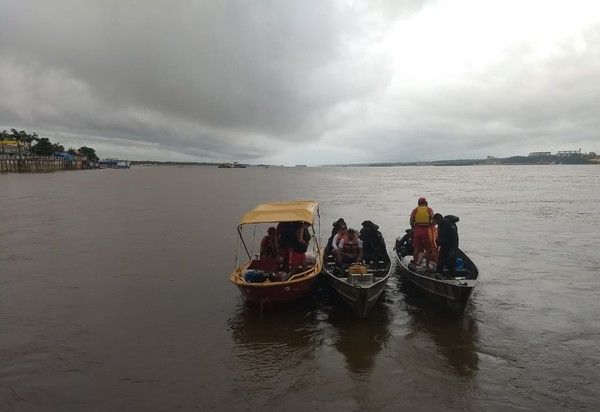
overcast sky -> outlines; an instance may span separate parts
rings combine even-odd
[[[232,161],[291,165],[456,159],[526,155],[532,151],[579,150],[600,152],[600,0],[567,0],[392,0],[366,1],[288,0],[204,1],[186,0],[0,0],[0,129],[26,130],[76,148],[84,145],[94,147],[100,156],[139,160]]]

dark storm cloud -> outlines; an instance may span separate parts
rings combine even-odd
[[[336,12],[331,2],[212,2],[118,2],[114,1],[88,2],[73,1],[25,2],[5,6],[2,31],[2,58],[18,72],[25,68],[29,72],[24,91],[43,104],[52,98],[54,110],[42,110],[38,105],[14,114],[47,124],[69,122],[71,128],[154,142],[170,137],[169,144],[184,147],[194,142],[207,146],[208,151],[228,152],[226,139],[236,139],[238,144],[254,135],[291,140],[299,138],[314,140],[320,136],[327,109],[341,100],[360,97],[363,91],[350,72],[354,63],[344,61],[344,33],[352,28],[354,15]],[[61,82],[60,89],[67,88],[63,97],[60,90],[47,91]],[[80,100],[90,104],[79,108]],[[193,136],[194,141],[187,141],[186,136]]]

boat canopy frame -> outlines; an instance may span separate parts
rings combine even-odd
[[[296,222],[300,221],[310,223],[313,237],[315,240],[317,250],[320,250],[320,217],[319,206],[317,202],[308,200],[310,201],[297,201],[268,203],[260,204],[245,214],[243,216],[238,227],[238,235],[247,254],[249,259],[252,259],[252,254],[249,250],[242,234],[242,228],[246,225],[254,225],[285,222]],[[315,217],[317,221],[319,232],[318,237],[314,227]]]

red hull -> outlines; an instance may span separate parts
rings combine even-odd
[[[242,295],[247,302],[258,303],[269,303],[274,304],[288,302],[305,298],[310,295],[313,291],[318,279],[318,275],[315,275],[310,278],[291,282],[271,283],[267,284],[261,283],[254,284],[250,283],[246,283],[242,284],[236,283]]]

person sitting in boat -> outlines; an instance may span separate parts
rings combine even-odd
[[[332,224],[333,227],[329,238],[326,247],[327,251],[328,250],[332,247],[332,243],[333,239],[339,232],[341,227],[347,227],[346,223],[343,218],[340,218]]]
[[[347,228],[345,225],[341,226],[340,226],[339,230],[335,235],[332,240],[331,245],[332,254],[335,258],[337,260],[340,252],[339,245],[342,239],[347,238]]]
[[[363,258],[363,242],[358,237],[355,230],[352,228],[348,229],[348,233],[347,237],[342,239],[339,244],[339,248],[340,252],[338,255],[338,263],[343,266],[348,264],[357,263],[361,263]]]
[[[381,260],[380,258],[386,254],[386,248],[384,238],[379,230],[379,226],[372,222],[367,220],[362,222],[362,228],[359,233],[359,238],[363,243],[363,251],[364,259],[367,264],[372,262],[376,264]]]
[[[290,257],[289,264],[291,275],[307,269],[306,264],[306,253],[311,237],[309,230],[310,224],[307,222],[295,222],[295,238],[292,246],[290,249]]]
[[[438,213],[434,214],[434,221],[438,226],[438,236],[437,241],[439,248],[436,272],[441,274],[445,268],[448,268],[449,275],[453,278],[456,274],[456,260],[459,244],[458,229],[455,223],[459,221],[458,217],[451,215],[444,216]]]
[[[413,243],[412,239],[413,233],[412,229],[406,229],[403,237],[396,241],[396,249],[400,250],[402,256],[411,255],[413,254]]]
[[[427,199],[421,196],[418,200],[418,206],[412,210],[410,217],[410,224],[413,231],[413,245],[414,249],[413,254],[413,261],[410,262],[418,267],[421,264],[425,251],[430,250],[432,246],[430,240],[430,227],[431,229],[434,214],[432,209],[428,205]],[[429,255],[425,256],[427,266],[429,263]]]
[[[276,234],[276,227],[269,227],[267,233],[263,238],[260,245],[260,259],[264,260],[269,259],[276,259],[278,250],[278,240]]]

